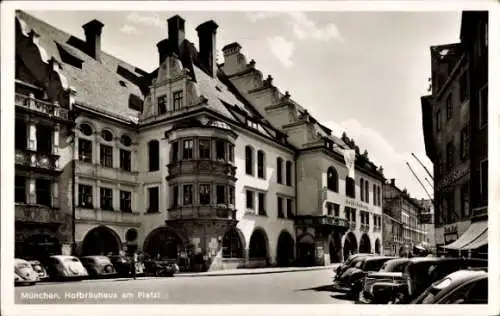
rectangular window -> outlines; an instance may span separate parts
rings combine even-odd
[[[179,150],[179,144],[178,142],[174,142],[173,144],[172,142],[171,155],[171,162],[177,162],[178,158]]]
[[[26,178],[22,176],[15,176],[15,202],[18,203],[26,203]]]
[[[376,205],[377,205],[377,201],[376,197],[377,193],[377,188],[375,184],[373,184],[373,204]]]
[[[79,160],[85,162],[92,163],[92,142],[88,140],[84,139],[79,139],[78,142],[78,150]]]
[[[333,206],[334,210],[334,215],[335,217],[339,217],[340,215],[340,206],[339,204],[335,204],[334,202]]]
[[[285,179],[287,187],[292,185],[292,163],[289,161],[286,162]]]
[[[208,139],[199,139],[199,158],[202,159],[210,159],[210,140]]]
[[[178,207],[179,205],[179,187],[176,185],[175,184],[172,188],[172,196],[171,207],[174,208]]]
[[[234,145],[229,145],[229,160],[230,162],[234,162]]]
[[[282,179],[283,160],[280,158],[278,158],[277,161],[277,183],[281,184],[283,180]]]
[[[148,188],[148,197],[149,202],[148,213],[155,213],[159,211],[159,188],[157,187],[150,187],[152,188]]]
[[[468,72],[467,70],[463,72],[460,78],[460,101],[463,102],[468,98],[469,93],[468,76],[467,77]]]
[[[326,206],[327,210],[327,214],[328,216],[332,216],[334,214],[332,214],[333,212],[332,211],[333,207],[332,209],[332,205],[331,203],[327,203]]]
[[[130,191],[126,191],[120,190],[120,210],[123,212],[130,212],[132,211],[131,204],[131,197],[132,195]]]
[[[264,153],[262,150],[258,150],[260,151],[257,151],[257,174],[258,178],[263,179],[265,178],[265,158]]]
[[[480,120],[480,126],[481,128],[487,124],[488,122],[488,86],[485,86],[480,90],[479,95],[479,104],[480,110],[479,108],[480,114],[479,112]]]
[[[446,101],[446,112],[447,120],[451,119],[453,115],[453,108],[452,97],[452,93],[450,93],[447,98]]]
[[[229,195],[229,202],[231,205],[235,205],[235,191],[234,187],[230,186],[229,187],[228,193]]]
[[[15,123],[15,149],[21,149],[23,150],[27,148],[27,127],[24,121],[16,118]]]
[[[344,211],[346,220],[349,222],[350,222],[350,209],[349,207],[345,207]]]
[[[112,189],[108,188],[100,188],[100,208],[103,210],[113,210],[113,193]]]
[[[216,203],[219,204],[227,204],[226,193],[226,186],[224,185],[216,185],[216,199],[217,197]]]
[[[166,95],[162,95],[157,98],[158,108],[158,115],[161,115],[167,112],[167,97]]]
[[[148,142],[148,147],[149,171],[158,171],[160,166],[160,155],[159,142],[155,140]]]
[[[292,199],[288,199],[290,198],[286,199],[286,204],[287,218],[293,218],[293,208]]]
[[[468,123],[462,128],[460,136],[460,156],[462,161],[466,159],[469,155],[469,125]]]
[[[370,201],[369,186],[369,182],[365,180],[365,202],[369,203]]]
[[[246,208],[252,210],[254,209],[254,192],[250,190],[247,190],[246,193]]]
[[[226,154],[225,145],[225,141],[219,140],[217,140],[216,142],[215,140],[216,158],[218,160],[226,160]]]
[[[184,185],[183,188],[183,205],[192,205],[193,203],[193,186],[191,185]]]
[[[451,141],[447,144],[446,148],[446,152],[447,156],[446,159],[447,169],[448,171],[452,169],[453,168],[454,160],[454,151],[453,144]]]
[[[278,214],[278,218],[284,218],[285,216],[283,206],[283,198],[281,197],[277,197],[277,206]]]
[[[47,153],[51,153],[52,151],[52,137],[53,133],[52,128],[47,126],[41,125],[37,125],[36,130],[37,146],[37,150],[38,152]]]
[[[183,140],[183,159],[193,159],[193,139]]]
[[[199,189],[199,196],[200,204],[203,205],[209,205],[210,203],[210,194],[211,196],[210,188],[210,184],[200,184]]]
[[[261,215],[266,215],[265,204],[265,194],[260,192],[259,194],[258,192],[258,214]]]
[[[181,91],[177,91],[173,93],[173,110],[179,110],[183,105],[183,92]]]
[[[131,171],[131,152],[127,150],[121,149],[120,150],[120,168],[125,171]]]
[[[36,184],[36,203],[40,205],[51,206],[52,204],[51,182],[50,180],[40,179],[36,179],[35,186]]]
[[[78,186],[79,206],[79,207],[84,208],[92,209],[93,207],[93,190],[92,186],[88,185],[79,184]]]
[[[436,113],[436,130],[437,132],[441,130],[441,112],[439,109]]]
[[[488,160],[483,160],[480,164],[480,190],[482,198],[483,199],[481,199],[483,203],[488,201]]]
[[[113,148],[110,146],[105,145],[101,144],[100,147],[100,162],[101,166],[109,168],[112,168],[113,166]]]

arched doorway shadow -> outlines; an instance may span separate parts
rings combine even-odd
[[[311,266],[315,264],[315,260],[314,237],[308,234],[304,234],[298,239],[297,246],[297,261],[298,265],[303,266]]]
[[[359,249],[360,254],[361,253],[371,253],[371,243],[369,238],[367,234],[363,234],[361,237]]]
[[[240,231],[236,228],[232,228],[225,233],[223,237],[222,244],[222,258],[244,258],[244,245],[242,235]]]
[[[355,233],[349,232],[345,238],[343,251],[344,259],[345,261],[349,256],[358,252],[358,247],[356,238],[354,234]]]
[[[294,241],[291,235],[288,231],[284,230],[280,234],[278,238],[277,249],[277,265],[282,267],[289,266],[293,265],[294,255]]]
[[[331,240],[329,244],[329,249],[330,263],[336,263],[341,262],[341,255],[342,257],[341,250],[341,238],[339,234],[335,233],[334,233]]]
[[[178,258],[179,252],[181,252],[183,247],[183,241],[179,235],[172,229],[168,227],[161,227],[156,229],[149,233],[144,242],[143,247],[143,251],[151,257],[151,258],[165,260],[177,260]]]
[[[381,253],[380,244],[380,240],[377,238],[375,242],[375,252],[376,254],[380,254]]]
[[[249,245],[249,257],[250,261],[254,261],[258,265],[269,265],[268,239],[265,231],[260,228],[255,229],[250,238]]]
[[[119,236],[111,229],[105,226],[99,226],[94,228],[87,233],[82,243],[81,256],[98,255],[118,254],[122,247],[121,241]]]

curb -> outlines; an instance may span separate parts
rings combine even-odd
[[[313,271],[322,270],[333,269],[333,266],[320,266],[314,267],[304,269],[304,268],[291,269],[281,270],[271,270],[263,271],[257,269],[253,271],[245,271],[243,268],[242,271],[234,271],[225,273],[221,271],[222,272],[194,273],[179,273],[174,275],[174,277],[201,277],[224,276],[246,275],[261,274],[274,274],[279,273],[296,272]]]

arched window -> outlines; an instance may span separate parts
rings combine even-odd
[[[369,189],[369,182],[365,180],[365,200],[368,204],[370,200],[369,196],[370,198]]]
[[[120,142],[123,146],[128,147],[132,144],[131,138],[129,136],[125,135],[123,135],[120,140]]]
[[[277,168],[276,166],[277,172],[277,183],[281,184],[283,181],[282,177],[283,165],[283,159],[280,157],[278,157],[277,160]]]
[[[252,147],[247,145],[245,148],[245,157],[246,165],[245,163],[246,174],[248,175],[252,175],[254,174],[253,169],[254,169],[253,162],[253,151]]]
[[[257,153],[257,176],[262,179],[266,178],[265,177],[265,155],[263,151],[261,150],[260,149]]]
[[[103,130],[101,133],[101,135],[102,139],[109,142],[113,140],[113,134],[108,130]]]
[[[364,180],[362,177],[360,180],[360,195],[361,201],[364,201]]]
[[[286,161],[286,165],[285,178],[286,184],[287,186],[291,186],[292,184],[292,162],[290,161]]]
[[[237,231],[233,229],[224,234],[223,241],[223,249],[222,254],[224,258],[242,258],[243,256],[243,248],[242,243]]]
[[[159,141],[155,140],[153,140],[148,143],[148,149],[149,167],[149,171],[155,171],[159,170],[159,163],[160,159],[159,154]]]
[[[338,192],[338,175],[336,169],[333,167],[329,167],[327,171],[327,186],[328,190],[330,190],[334,192]]]
[[[355,180],[349,177],[346,177],[346,196],[353,198],[355,198]]]
[[[90,136],[91,135],[93,131],[92,127],[88,124],[85,123],[80,125],[80,130],[82,134],[86,136]]]

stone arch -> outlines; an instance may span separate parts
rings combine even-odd
[[[112,229],[106,226],[101,225],[94,228],[88,231],[84,238],[82,242],[81,251],[81,256],[94,255],[107,255],[110,253],[114,254],[118,254],[121,249],[122,251],[122,245],[121,240],[118,234]]]
[[[159,227],[150,232],[146,237],[143,244],[143,252],[146,253],[152,257],[157,258],[157,257],[171,259],[177,259],[179,251],[180,251],[185,243],[185,239],[181,237],[179,233],[173,229],[169,227],[163,226],[165,227]]]
[[[358,249],[357,240],[354,234],[355,233],[349,232],[346,236],[344,241],[344,245],[343,250],[344,260],[346,260],[349,256],[358,252]]]
[[[300,236],[297,240],[297,262],[299,265],[306,266],[314,265],[315,257],[315,253],[314,244],[315,246],[314,237],[310,234],[306,233]]]
[[[249,242],[249,259],[264,259],[268,260],[269,256],[269,244],[267,235],[264,229],[260,228],[256,228],[252,233]]]
[[[380,251],[381,243],[380,245],[380,240],[377,238],[375,242],[375,252],[376,254],[380,254],[381,253]]]
[[[87,120],[82,120],[77,123],[77,128],[80,133],[80,136],[83,136],[81,135],[88,137],[92,136],[97,130],[97,126],[93,123]],[[90,135],[86,135],[81,129],[81,128],[86,125],[89,126],[91,130],[91,131]]]
[[[361,253],[371,253],[371,242],[369,237],[366,233],[362,235],[360,240],[359,251]]]
[[[288,231],[284,229],[280,233],[277,242],[277,254],[276,258],[278,266],[289,266],[293,263],[294,255],[295,243],[292,236]]]
[[[222,254],[223,258],[245,258],[245,240],[243,235],[239,229],[235,227],[233,227],[224,233],[222,240]]]

